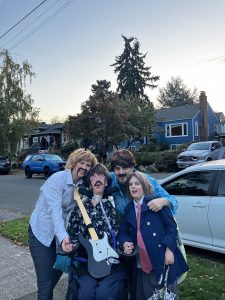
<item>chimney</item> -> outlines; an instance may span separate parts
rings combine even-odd
[[[201,91],[200,93],[199,100],[201,113],[201,117],[200,134],[200,141],[207,141],[208,139],[208,110],[207,97],[204,91]]]

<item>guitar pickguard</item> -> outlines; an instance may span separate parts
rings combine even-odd
[[[80,234],[79,235],[79,240],[86,250],[88,254],[88,270],[91,276],[95,278],[99,278],[104,277],[110,274],[111,273],[112,265],[114,264],[118,264],[121,262],[118,260],[119,256],[115,250],[109,245],[107,235],[108,234],[104,233],[104,237],[102,239],[96,240],[85,238]]]

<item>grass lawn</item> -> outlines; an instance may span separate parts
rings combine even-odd
[[[191,255],[187,255],[188,262],[190,270],[186,278],[179,286],[179,292],[180,300],[225,300],[225,265],[217,263]],[[28,218],[23,218],[15,220],[6,222],[0,222],[0,235],[7,237],[18,245],[24,246],[28,245],[27,229],[28,225]]]

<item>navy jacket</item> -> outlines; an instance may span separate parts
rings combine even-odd
[[[154,212],[148,209],[147,203],[153,198],[150,196],[146,196],[143,201],[141,212],[141,220],[140,229],[145,245],[147,251],[152,263],[154,271],[158,279],[163,271],[164,267],[165,253],[167,247],[174,253],[174,264],[170,268],[168,278],[168,283],[172,283],[182,274],[188,270],[188,267],[184,258],[178,247],[177,234],[177,226],[170,209],[168,207],[164,207],[158,212]],[[124,220],[120,226],[119,235],[119,243],[121,248],[126,240],[137,244],[137,223],[134,202],[132,200],[125,208]]]

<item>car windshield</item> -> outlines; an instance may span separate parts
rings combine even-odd
[[[48,154],[50,155],[46,154],[45,157],[46,160],[56,161],[60,160],[61,162],[62,158],[60,156],[56,155],[52,155]]]
[[[210,148],[210,143],[194,143],[196,144],[192,144],[186,149],[189,150],[209,150]]]

